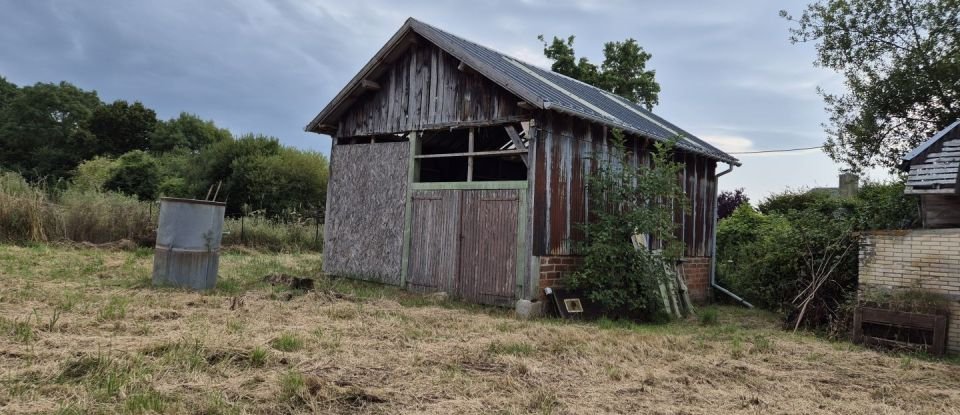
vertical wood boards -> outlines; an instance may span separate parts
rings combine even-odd
[[[348,276],[396,285],[400,284],[404,220],[409,154],[409,142],[336,145],[331,149],[331,164],[336,166],[335,174],[330,175],[324,234],[324,257],[323,268],[326,273]]]
[[[497,305],[511,305],[517,296],[519,241],[518,216],[521,210],[520,193],[523,189],[491,190],[415,190],[412,197],[410,247],[406,280],[408,288],[414,291],[445,291],[456,297],[478,303]]]
[[[411,225],[411,235],[406,283],[408,288],[414,291],[452,291],[452,277],[457,273],[459,256],[461,197],[459,191],[437,190],[415,191],[412,196]]]
[[[458,297],[477,303],[500,305],[511,305],[516,295],[517,271],[517,246],[519,203],[518,190],[477,190],[463,191],[462,202],[460,260],[459,272],[455,281],[455,292]]]
[[[923,194],[921,197],[921,205],[923,228],[941,228],[960,227],[960,196],[947,194]]]
[[[367,92],[356,100],[341,116],[337,136],[342,137],[397,133],[453,126],[458,123],[491,121],[502,122],[521,119],[524,111],[517,106],[519,99],[499,86],[473,71],[461,71],[457,69],[459,61],[432,44],[424,42],[413,47],[397,58],[375,82],[380,85],[380,89]]]
[[[535,173],[530,175],[532,194],[533,238],[532,245],[533,255],[574,255],[575,242],[585,237],[576,225],[589,219],[589,206],[588,177],[596,168],[596,160],[609,156],[608,131],[601,126],[557,113],[544,112],[537,115],[536,121],[538,128],[533,147],[535,163],[530,169]],[[675,218],[677,225],[677,236],[686,244],[686,256],[698,257],[711,256],[712,222],[716,188],[716,162],[698,155],[678,152],[675,159],[685,165],[677,179],[687,195],[686,210],[678,206]],[[628,136],[629,163],[633,167],[650,164],[651,140]]]

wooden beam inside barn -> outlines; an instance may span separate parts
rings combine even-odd
[[[526,150],[526,146],[524,145],[515,128],[511,125],[507,125],[503,128],[505,128],[506,132],[510,138],[517,150]],[[521,156],[521,158],[525,165],[529,166],[528,159],[525,151]]]

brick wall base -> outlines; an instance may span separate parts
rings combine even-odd
[[[704,303],[708,301],[710,297],[710,286],[709,282],[710,262],[710,257],[689,257],[684,259],[681,270],[692,302]]]
[[[544,301],[543,287],[562,287],[562,281],[569,274],[576,271],[583,264],[583,257],[571,256],[540,256],[539,261],[539,298]],[[691,299],[696,302],[706,302],[709,298],[710,289],[709,280],[710,257],[690,257],[683,260],[682,269]]]
[[[960,353],[960,229],[924,229],[926,230],[868,232],[862,235],[859,258],[859,285],[861,294],[873,288],[884,288],[889,289],[902,288],[921,289],[944,294],[951,300],[951,314],[948,319],[947,348],[954,353]]]

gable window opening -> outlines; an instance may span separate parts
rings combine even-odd
[[[523,123],[488,127],[478,127],[443,130],[423,131],[418,138],[418,150],[415,156],[418,182],[467,182],[490,181],[521,181],[527,179],[527,155],[528,141]]]

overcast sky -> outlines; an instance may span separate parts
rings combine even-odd
[[[102,1],[0,0],[0,75],[19,85],[66,80],[84,89],[96,90],[103,100],[139,100],[167,119],[183,111],[195,113],[237,133],[253,132],[277,136],[285,144],[329,153],[330,138],[301,130],[410,16],[529,62],[547,67],[537,35],[576,35],[576,52],[600,63],[602,42],[633,37],[653,56],[650,63],[663,90],[655,112],[696,135],[730,152],[815,146],[823,143],[822,123],[827,119],[816,86],[842,91],[842,79],[834,73],[813,66],[813,45],[791,45],[787,39],[789,23],[777,16],[781,7],[799,15],[805,1],[609,1],[605,2],[546,0],[504,1],[381,1],[259,0],[225,1],[168,0],[160,1],[109,0]],[[787,188],[835,186],[839,167],[818,150],[775,155],[739,156],[744,166],[721,179],[721,189],[744,187],[753,200]]]

